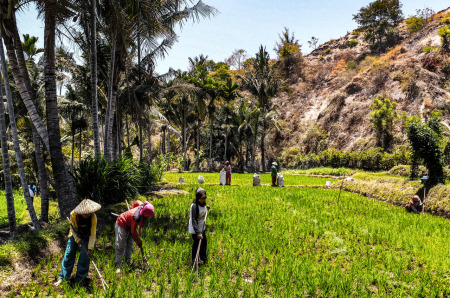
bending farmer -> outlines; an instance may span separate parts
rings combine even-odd
[[[142,204],[121,214],[116,220],[115,231],[115,251],[116,255],[115,260],[115,265],[120,267],[124,253],[125,255],[125,261],[128,265],[131,261],[132,249],[134,240],[140,249],[142,246],[142,241],[139,236],[141,234],[141,230],[147,218],[154,216],[154,206],[147,201]],[[139,225],[139,230],[137,233],[137,228]],[[137,205],[136,202],[133,206]]]
[[[76,278],[81,280],[85,278],[88,274],[90,262],[90,258],[92,258],[92,249],[94,246],[96,239],[96,234],[97,218],[95,213],[101,208],[101,205],[88,199],[84,199],[70,214],[70,229],[68,242],[62,263],[62,267],[59,279],[54,285],[58,287],[62,280],[70,277],[74,266],[78,245],[82,246],[78,261],[77,267]]]
[[[206,191],[202,188],[198,187],[196,191],[195,198],[190,208],[189,233],[191,233],[194,241],[192,248],[192,262],[196,261],[195,260],[197,251],[200,240],[202,238],[201,245],[199,255],[199,264],[207,263],[207,247],[206,228],[206,224],[205,220],[208,212],[210,210],[210,206],[206,206]]]
[[[405,205],[405,209],[409,212],[413,212],[417,214],[420,214],[423,210],[423,204],[419,196],[415,195],[413,196],[412,196],[408,204]]]
[[[271,168],[272,185],[273,186],[277,186],[277,165],[279,165],[275,162],[273,162]]]
[[[226,161],[224,166],[223,171],[226,171],[226,185],[231,185],[231,166],[229,162],[230,161]]]

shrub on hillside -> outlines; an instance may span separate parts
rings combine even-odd
[[[414,16],[407,19],[405,20],[407,28],[410,33],[414,33],[420,31],[424,25],[425,23],[425,19],[415,16]]]
[[[350,39],[349,41],[349,45],[351,48],[355,47],[358,43],[358,41],[354,39]]]
[[[442,48],[447,51],[450,51],[450,25],[446,25],[438,29],[438,33],[441,38],[442,44]]]

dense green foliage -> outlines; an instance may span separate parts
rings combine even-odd
[[[376,96],[370,106],[372,111],[370,114],[370,121],[372,125],[376,132],[377,141],[379,146],[387,150],[391,148],[393,137],[393,127],[394,121],[397,115],[396,110],[397,103],[381,95]]]
[[[148,221],[147,228],[143,229],[144,249],[149,258],[151,270],[141,270],[141,257],[136,246],[133,256],[134,266],[119,275],[115,273],[113,248],[108,245],[114,237],[112,226],[99,233],[98,247],[94,252],[94,260],[111,288],[104,294],[97,276],[92,274],[93,288],[86,288],[64,284],[59,290],[49,285],[59,272],[62,254],[50,255],[41,261],[34,270],[35,278],[30,285],[14,285],[9,293],[14,296],[19,294],[33,296],[39,293],[51,296],[59,295],[84,297],[90,295],[97,297],[105,295],[109,297],[140,296],[228,297],[273,296],[299,297],[304,296],[345,297],[379,296],[444,297],[450,294],[448,246],[450,224],[447,220],[426,215],[418,216],[407,213],[402,209],[382,202],[343,192],[337,205],[338,190],[306,189],[236,186],[205,186],[211,211],[208,216],[207,225],[209,264],[199,268],[199,276],[192,272],[189,263],[192,241],[187,229],[189,209],[197,183],[184,187],[190,194],[173,197],[154,199],[156,217]],[[188,180],[196,179],[197,174],[185,174]],[[220,180],[217,173],[214,178]]]
[[[378,0],[368,4],[366,7],[362,7],[357,14],[353,15],[353,19],[365,30],[365,39],[370,42],[372,50],[377,51],[381,51],[387,47],[393,45],[397,34],[395,31],[395,26],[402,18],[401,4],[399,0]]]
[[[73,176],[77,193],[77,197],[79,201],[85,198],[91,199],[102,204],[110,204],[120,202],[126,199],[131,199],[140,193],[145,193],[153,185],[161,179],[163,171],[162,167],[167,167],[167,164],[161,165],[161,161],[154,164],[143,163],[139,164],[132,159],[128,158],[121,158],[109,163],[104,159],[96,159],[93,157],[88,157],[80,163],[79,167],[74,169]]]
[[[450,25],[446,25],[438,29],[438,33],[441,38],[442,42],[442,48],[445,50],[450,51]]]
[[[445,183],[445,176],[442,163],[442,153],[440,145],[441,143],[442,134],[440,126],[440,116],[436,114],[430,118],[426,124],[423,124],[420,119],[414,116],[408,119],[407,126],[407,131],[412,150],[412,164],[411,175],[412,177],[416,176],[416,170],[418,166],[418,161],[422,160],[428,171],[429,179],[427,182],[428,186],[433,186],[439,183]]]
[[[425,23],[425,20],[422,18],[415,16],[409,18],[405,20],[407,28],[411,33],[419,32],[417,31],[421,30]]]
[[[351,152],[343,150],[338,150],[333,148],[322,151],[316,154],[299,154],[287,165],[290,167],[295,167],[305,169],[319,167],[330,167],[337,168],[344,167],[376,171],[383,170],[388,170],[397,165],[411,163],[411,154],[404,146],[400,146],[391,153],[384,152],[382,148],[369,148],[369,149],[356,152]]]

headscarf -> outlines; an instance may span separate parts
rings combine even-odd
[[[199,187],[198,187],[196,191],[196,199],[195,197],[194,203],[195,203],[200,206],[203,207],[207,204],[206,203],[205,201],[203,204],[198,201],[200,199],[203,197],[206,197],[206,192],[203,188]]]
[[[145,220],[149,217],[153,217],[154,215],[154,206],[150,203],[147,201],[145,201],[140,207],[140,211],[141,219],[139,223],[139,234],[141,234],[141,230],[144,224]]]
[[[226,160],[225,165],[228,165],[229,163],[229,161],[227,161]]]

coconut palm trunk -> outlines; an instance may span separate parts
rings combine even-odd
[[[265,141],[266,125],[265,114],[263,114],[262,128],[261,143],[260,149],[261,151],[261,155],[262,171],[265,172],[266,172],[265,158]]]
[[[48,131],[47,131],[32,99],[32,91],[26,86],[30,85],[29,80],[27,68],[24,59],[20,59],[21,62],[19,66],[19,57],[23,57],[23,52],[19,39],[19,45],[17,45],[17,40],[15,40],[15,35],[18,31],[16,25],[15,16],[13,12],[11,19],[3,19],[2,33],[7,52],[9,65],[11,68],[14,80],[31,121],[35,127],[39,135],[42,139],[46,148],[49,148],[49,142]],[[16,52],[16,47],[20,47],[20,52]]]
[[[212,147],[213,133],[212,120],[210,125],[211,129],[210,132],[210,136],[209,153],[209,158],[208,167],[208,171],[211,172],[212,168]]]
[[[91,32],[90,40],[91,38],[90,51],[90,62],[91,82],[92,110],[93,128],[94,148],[95,158],[101,158],[100,136],[99,131],[98,106],[97,81],[97,57],[96,34],[96,0],[91,0],[91,7],[90,18]]]
[[[22,156],[19,141],[18,133],[15,116],[14,107],[9,81],[8,74],[4,52],[3,45],[4,44],[0,43],[0,57],[1,69],[5,86],[5,89],[8,106],[8,111],[12,133],[14,147],[18,169],[19,174],[25,199],[33,226],[38,231],[41,227],[35,212],[33,204],[28,188],[28,184],[26,178]],[[0,94],[2,99],[4,94]],[[2,87],[0,85],[0,90]]]
[[[148,132],[148,146],[149,162],[153,161],[152,160],[152,155],[151,138],[151,121],[149,121],[147,126]]]
[[[16,234],[16,222],[14,202],[12,185],[12,181],[10,165],[9,159],[8,144],[6,135],[6,129],[5,112],[4,105],[2,88],[0,88],[0,129],[1,153],[3,165],[3,171],[5,183],[5,193],[6,197],[7,211],[9,226],[10,235],[13,236]]]
[[[40,221],[48,222],[49,198],[49,190],[47,184],[47,174],[45,164],[45,158],[44,158],[42,142],[36,130],[32,124],[33,140],[35,147],[35,153],[39,179],[39,184],[41,200],[41,212]]]
[[[115,106],[115,93],[113,85],[114,85],[115,63],[115,33],[112,42],[111,51],[110,70],[108,100],[106,112],[105,126],[104,141],[104,154],[105,158],[108,162],[112,162],[113,148],[113,139],[112,132],[114,116]]]
[[[201,123],[199,119],[197,122],[197,141],[196,164],[195,171],[200,171],[199,167],[199,163],[200,143],[200,127]]]
[[[140,164],[143,160],[143,134],[142,123],[137,124],[139,125],[139,141],[140,157]]]
[[[58,200],[61,217],[66,218],[76,206],[68,179],[68,175],[64,161],[64,157],[62,153],[61,137],[59,123],[59,116],[56,93],[55,58],[55,43],[56,21],[56,16],[50,12],[53,8],[49,8],[45,15],[44,44],[45,42],[44,57],[44,70],[46,109],[47,117],[47,127],[50,152]]]
[[[187,171],[187,158],[186,133],[186,110],[185,103],[186,99],[183,98],[183,111],[182,115],[183,127],[183,156],[184,170]]]

